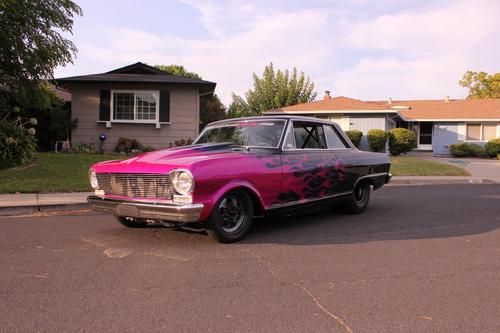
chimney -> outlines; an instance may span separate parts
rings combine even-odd
[[[326,92],[325,90],[325,94],[323,99],[326,100],[332,99],[331,98],[330,93],[331,92],[327,90]]]
[[[450,102],[450,100],[449,96],[446,96],[445,98],[445,102]]]
[[[392,104],[393,102],[392,97],[389,97],[388,100],[388,104]]]

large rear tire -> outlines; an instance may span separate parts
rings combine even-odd
[[[224,243],[229,243],[236,242],[242,239],[252,224],[253,218],[253,207],[252,200],[246,192],[241,190],[233,190],[223,195],[222,197],[215,206],[207,222],[208,227],[207,234],[219,242]]]
[[[348,199],[346,208],[348,213],[355,214],[359,214],[365,211],[368,205],[370,198],[371,187],[369,181],[363,181],[358,183],[355,188],[350,198]]]

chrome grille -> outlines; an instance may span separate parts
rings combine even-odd
[[[158,198],[165,199],[172,199],[173,193],[173,189],[169,175],[161,174],[140,174],[136,173],[132,174],[122,173],[96,173],[100,190],[104,190],[105,194],[124,196],[134,198],[143,198],[154,199]]]

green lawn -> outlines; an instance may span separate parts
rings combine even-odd
[[[34,193],[91,191],[87,175],[89,166],[95,162],[114,159],[123,159],[127,157],[123,155],[109,154],[102,155],[92,154],[38,153],[33,164],[25,167],[17,168],[6,170],[0,170],[0,193]],[[469,175],[464,169],[451,165],[424,160],[416,158],[402,156],[404,157],[391,157],[392,164],[391,171],[394,176],[460,176]]]
[[[98,155],[100,154],[76,154],[54,153],[38,153],[33,164],[23,167],[4,170],[0,170],[0,193],[14,193],[18,192],[25,193],[69,192],[84,191],[91,191],[87,175],[90,164],[100,161],[126,158],[122,155],[110,154]]]
[[[459,167],[443,163],[435,162],[418,158],[402,156],[391,157],[391,173],[395,176],[469,176],[470,174],[465,170]]]

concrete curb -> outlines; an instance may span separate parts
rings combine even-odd
[[[27,205],[23,206],[0,207],[0,216],[8,216],[29,215],[34,214],[40,212],[56,212],[76,210],[81,210],[90,209],[89,203],[72,203],[70,204],[55,204],[31,206]]]
[[[497,182],[487,179],[470,179],[472,178],[464,179],[450,179],[446,178],[432,179],[395,179],[393,178],[390,183],[385,186],[400,186],[423,185],[441,185],[464,184],[498,184]]]

